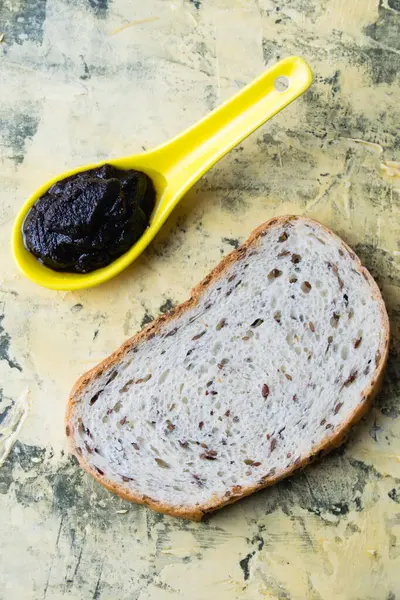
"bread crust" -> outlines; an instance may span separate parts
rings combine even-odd
[[[82,468],[95,478],[104,487],[126,500],[145,505],[158,512],[194,521],[200,521],[204,515],[237,501],[244,497],[274,484],[283,479],[339,446],[346,440],[351,429],[368,411],[373,399],[380,389],[389,352],[390,327],[386,308],[379,289],[374,279],[351,248],[330,230],[317,221],[304,216],[289,215],[274,218],[257,227],[242,246],[228,254],[201,282],[192,289],[190,298],[165,315],[161,315],[140,332],[125,342],[122,346],[96,366],[80,377],[72,389],[68,403],[65,421],[68,439],[70,452],[76,456]],[[128,351],[139,343],[159,333],[163,327],[182,315],[185,311],[196,306],[203,291],[221,277],[231,265],[245,257],[248,250],[272,227],[287,226],[297,220],[301,220],[305,223],[316,224],[324,229],[327,234],[338,241],[356,263],[356,267],[370,285],[374,298],[378,301],[384,329],[384,333],[379,351],[381,356],[370,385],[360,395],[364,398],[349,417],[329,434],[305,456],[297,463],[276,473],[272,476],[264,478],[262,483],[242,488],[238,494],[233,494],[228,498],[218,495],[202,506],[176,507],[130,491],[122,485],[116,484],[94,470],[76,450],[72,424],[72,413],[81,393],[87,385],[120,360]]]

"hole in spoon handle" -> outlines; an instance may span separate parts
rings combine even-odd
[[[284,92],[288,90],[290,86],[290,83],[289,79],[285,76],[280,76],[275,79],[274,84],[275,89],[279,92]]]

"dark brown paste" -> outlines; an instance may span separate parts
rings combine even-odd
[[[39,198],[28,212],[23,225],[23,235],[26,248],[42,263],[53,270],[80,273],[87,273],[106,266],[123,254],[140,238],[147,227],[155,202],[155,190],[149,177],[140,171],[132,170],[121,170],[107,164],[100,167],[74,175],[58,182],[49,189],[46,194]]]

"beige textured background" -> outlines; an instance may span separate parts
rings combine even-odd
[[[400,596],[400,260],[400,90],[400,0],[114,0],[1,0],[0,91],[0,434],[17,416],[26,397],[32,408],[0,473],[0,600],[176,600],[329,599],[352,600],[398,600]],[[191,287],[256,226],[271,216],[290,212],[314,216],[351,243],[378,280],[389,308],[393,337],[386,383],[370,414],[354,432],[346,447],[295,477],[223,511],[202,524],[180,522],[119,500],[94,483],[65,453],[63,419],[67,395],[75,379],[151,319],[187,297]],[[129,270],[107,285],[77,293],[58,293],[36,287],[17,273],[8,250],[11,224],[20,204],[39,183],[73,165],[151,148],[193,123],[279,58],[296,53],[309,60],[316,80],[308,93],[248,139],[206,175],[184,199],[153,244]]]

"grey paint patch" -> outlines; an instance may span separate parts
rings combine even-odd
[[[249,565],[251,558],[255,555],[255,551],[251,552],[252,553],[247,554],[245,558],[241,559],[239,562],[239,564],[243,572],[243,576],[245,581],[249,579],[250,574],[250,570]]]
[[[231,246],[236,249],[238,248],[240,244],[239,239],[235,238],[231,238],[225,237],[223,239],[222,237],[222,242],[227,244]]]
[[[11,369],[12,368],[16,369],[22,373],[22,368],[16,360],[12,359],[9,353],[10,343],[11,339],[9,334],[5,330],[2,324],[5,315],[0,313],[0,360],[5,360]]]
[[[4,114],[0,114],[0,143],[6,150],[5,157],[13,161],[18,165],[22,163],[24,159],[26,145],[27,141],[32,139],[36,135],[40,120],[36,105],[30,105],[26,111],[22,112],[15,111]]]
[[[332,90],[332,96],[334,96],[341,91],[340,78],[340,70],[336,70],[334,74],[330,77],[325,79],[324,82],[330,85]]]
[[[187,217],[179,215],[174,223],[172,219],[171,222],[166,223],[152,245],[150,247],[149,252],[153,253],[157,256],[167,260],[179,250],[186,241],[186,235],[187,231],[186,224]]]
[[[339,520],[346,517],[350,511],[363,511],[362,496],[365,487],[370,480],[375,481],[380,479],[381,475],[371,467],[362,462],[347,457],[345,447],[343,447],[324,458],[321,462],[310,466],[289,478],[251,497],[241,500],[241,504],[251,504],[246,508],[256,514],[271,514],[277,510],[282,510],[286,515],[291,516],[294,508],[298,506],[328,522],[332,522],[332,516]],[[235,510],[234,506],[223,509],[227,511]],[[304,537],[308,535],[305,530]],[[268,544],[267,537],[264,542]]]
[[[370,126],[364,115],[355,113],[346,102],[335,97],[329,103],[322,87],[315,86],[304,95],[303,100],[306,104],[306,120],[313,135],[324,140],[328,133],[336,137],[342,136],[355,137],[361,137],[365,139],[365,135]]]
[[[12,452],[13,460],[10,460],[12,466],[19,465],[24,472],[27,473],[33,469],[36,469],[38,464],[36,461],[38,459],[43,460],[46,453],[46,449],[39,446],[23,444],[17,440]],[[36,459],[33,462],[32,459]]]
[[[50,483],[52,492],[52,510],[57,513],[68,517],[69,522],[83,528],[88,521],[93,525],[102,530],[107,529],[113,521],[117,521],[118,515],[116,511],[123,508],[129,508],[134,520],[134,512],[141,508],[131,504],[110,493],[96,482],[80,468],[75,458],[70,456],[54,469],[48,465],[43,477]],[[92,500],[93,491],[96,495],[96,501]]]
[[[168,298],[160,307],[160,312],[164,314],[172,310],[175,306],[175,302],[172,300]]]
[[[375,47],[368,48],[364,48],[359,52],[359,56],[357,62],[365,67],[367,71],[369,71],[371,78],[373,84],[377,85],[385,83],[390,85],[396,81],[400,73],[400,56],[397,52]]]
[[[8,457],[0,470],[0,494],[7,494],[14,480],[14,471],[22,471],[23,473],[27,473],[38,468],[38,463],[33,461],[32,458],[36,460],[38,459],[43,460],[46,450],[37,446],[32,446],[23,444],[17,440]]]
[[[51,449],[32,445],[27,445],[17,441],[0,471],[0,494],[13,493],[17,502],[24,506],[35,505],[46,514],[50,512],[63,516],[65,523],[71,530],[76,529],[83,531],[88,523],[97,528],[104,530],[120,517],[116,511],[125,508],[129,508],[131,516],[130,527],[134,526],[135,512],[140,511],[140,507],[125,501],[110,493],[82,470],[73,456],[64,457],[62,452],[61,458],[56,459]]]
[[[10,402],[12,403],[10,404],[3,409],[5,410],[0,411],[0,426],[2,423],[6,418],[8,414],[8,413],[14,404],[14,402]],[[1,438],[1,434],[0,436]]]
[[[351,510],[362,510],[358,499],[361,495],[371,474],[355,462],[350,462],[341,449],[325,459],[321,463],[307,469],[292,478],[282,482],[283,490],[291,492],[291,502],[285,502],[285,511],[289,514],[291,504],[299,505],[306,510],[322,517],[328,513],[339,518],[344,516]],[[335,481],[334,487],[331,482]]]
[[[281,600],[295,600],[295,598],[284,588],[283,584],[275,579],[267,570],[263,570],[259,569],[257,574],[264,582],[267,587],[268,591],[274,596],[271,597]]]
[[[364,31],[366,35],[375,41],[383,43],[387,48],[400,49],[400,15],[396,14],[392,11],[380,6],[379,11],[379,17],[376,22],[365,27]],[[398,4],[397,10],[400,10],[400,0],[396,0]],[[386,61],[390,59],[386,54]]]
[[[305,103],[307,126],[286,130],[287,135],[304,141],[306,149],[310,140],[309,136],[305,134],[304,129],[312,133],[312,137],[320,139],[319,145],[322,149],[331,146],[335,152],[335,141],[343,137],[350,138],[360,138],[365,141],[380,144],[386,150],[394,151],[399,143],[398,132],[392,125],[391,114],[382,113],[382,130],[379,136],[376,134],[375,121],[366,117],[365,113],[354,110],[353,106],[343,96],[341,92],[333,92],[334,83],[330,77],[316,82],[310,90],[300,100]],[[366,176],[358,179],[355,183],[365,188],[364,195],[380,207],[383,201],[391,209],[391,194],[390,187],[378,177],[376,171],[366,170]],[[336,175],[336,181],[345,175],[349,175],[349,168],[359,160],[360,148],[354,150],[354,157],[345,158],[346,166],[343,173]],[[302,164],[299,159],[297,166],[301,168]],[[351,62],[355,63],[359,55]]]
[[[146,311],[141,321],[141,328],[143,328],[154,320],[154,317]]]
[[[76,313],[80,312],[84,307],[83,306],[81,303],[77,303],[71,307],[71,312]]]
[[[257,140],[257,144],[261,145],[264,144],[270,146],[277,146],[281,145],[282,141],[275,139],[271,133],[266,133],[262,135],[262,138]]]
[[[282,49],[280,44],[275,40],[271,40],[264,38],[262,40],[262,49],[264,62],[266,65],[271,62],[279,60],[281,56]]]
[[[96,15],[97,16],[103,18],[106,16],[107,12],[109,9],[110,1],[108,0],[87,0],[88,4],[93,11]]]
[[[257,552],[259,552],[264,548],[265,542],[262,533],[264,529],[264,525],[258,525],[258,533],[250,540],[247,541],[251,543],[251,545],[256,547],[256,549],[248,553],[244,558],[239,561],[239,565],[243,572],[244,581],[248,580],[250,576],[250,562]]]
[[[264,195],[264,198],[270,191],[269,186],[262,184],[254,184],[246,178],[242,170],[240,179],[234,175],[230,178],[224,178],[222,185],[212,182],[210,177],[210,185],[207,180],[202,183],[200,189],[206,191],[211,192],[217,196],[221,203],[221,208],[226,211],[234,214],[243,213],[247,210],[249,197],[253,196],[258,199]]]
[[[399,403],[400,393],[400,350],[393,347],[390,351],[383,387],[375,402],[375,404],[384,416],[394,419],[400,417],[400,407]]]
[[[6,461],[0,470],[0,494],[7,494],[13,482],[12,471],[12,470],[9,466],[9,465],[8,461]]]
[[[97,580],[96,585],[93,596],[93,600],[99,600],[101,592],[101,582],[102,568],[101,570]]]
[[[80,55],[80,57],[82,61],[84,71],[83,74],[78,77],[82,80],[86,80],[91,79],[91,75],[89,67],[83,55]]]
[[[190,4],[191,4],[198,10],[200,9],[201,5],[201,1],[199,0],[189,0]]]
[[[0,387],[0,426],[2,423],[6,418],[8,413],[12,407],[15,403],[13,400],[4,397],[4,394],[2,389]],[[6,405],[3,404],[5,400],[7,401]],[[0,434],[0,439],[1,437],[1,432]]]
[[[400,11],[400,0],[388,0],[388,6],[394,10]]]
[[[382,427],[378,426],[375,420],[372,426],[369,431],[369,434],[372,439],[376,442],[378,442],[378,434],[383,431]]]
[[[43,27],[46,16],[46,4],[47,0],[21,0],[18,2],[2,2],[0,5],[0,31],[6,31],[6,41],[7,45],[14,44],[22,45],[25,41],[35,42],[41,44],[43,40]]]
[[[210,84],[205,87],[204,94],[204,98],[207,108],[210,111],[217,107],[218,101],[218,97],[217,92],[215,86]]]
[[[380,283],[383,273],[385,281],[394,286],[400,286],[400,277],[394,256],[385,250],[380,248],[375,248],[370,244],[358,244],[353,247],[356,253],[367,267],[377,282]]]

